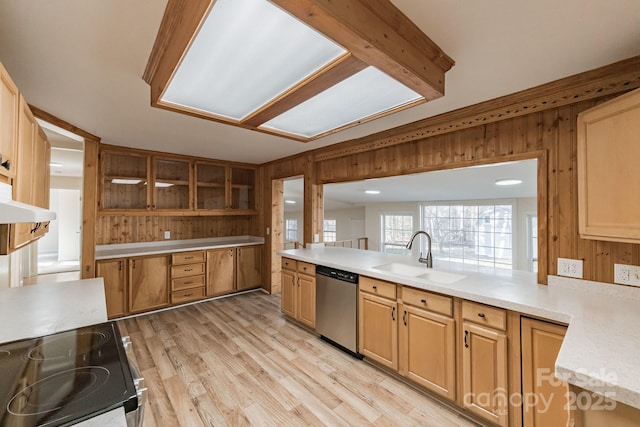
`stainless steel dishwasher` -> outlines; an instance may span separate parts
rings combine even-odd
[[[363,358],[358,352],[358,282],[359,278],[358,274],[348,272],[324,266],[316,266],[316,331],[320,334],[321,338],[356,357]]]

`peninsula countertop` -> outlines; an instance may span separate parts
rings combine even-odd
[[[90,279],[33,285],[4,289],[0,290],[0,343],[8,342],[22,339],[38,337],[89,325],[106,322],[107,318],[103,278]]]
[[[254,236],[245,235],[241,236],[223,237],[197,239],[171,240],[148,242],[102,245],[96,246],[95,260],[101,260],[125,257],[140,256],[181,252],[229,247],[246,246],[264,244],[264,238]]]
[[[434,262],[434,270],[463,275],[461,279],[448,284],[388,272],[375,267],[392,263],[410,264],[428,270],[413,257],[347,248],[326,247],[322,248],[284,250],[277,254],[292,259],[345,270],[362,275],[461,298],[568,324],[568,329],[556,362],[556,376],[569,383],[640,409],[640,376],[633,374],[640,370],[640,335],[632,325],[640,324],[640,289],[614,285],[550,276],[548,285],[538,285],[536,274],[522,271],[485,268],[455,263]]]

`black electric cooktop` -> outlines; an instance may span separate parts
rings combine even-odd
[[[122,406],[128,412],[137,408],[136,392],[119,331],[115,323],[108,322],[42,337],[0,344],[0,426],[59,426],[70,425]]]

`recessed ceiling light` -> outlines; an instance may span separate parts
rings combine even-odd
[[[142,182],[142,180],[130,179],[113,179],[112,178],[111,183],[116,184],[133,185],[138,184]]]
[[[375,195],[380,194],[380,191],[378,190],[365,190],[365,193],[368,194]]]
[[[62,163],[56,162],[50,162],[50,167],[62,167],[63,165]]]
[[[517,185],[522,183],[522,180],[516,179],[500,179],[495,182],[496,185],[501,186],[508,186]]]
[[[293,200],[285,200],[285,203],[288,204],[295,204],[297,203]]]

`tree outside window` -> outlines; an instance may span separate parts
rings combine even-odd
[[[337,221],[334,219],[324,219],[323,226],[323,234],[324,242],[335,242],[337,235]]]
[[[413,216],[410,214],[382,214],[382,234],[382,241],[381,243],[382,251],[386,253],[409,254],[412,252],[405,247],[413,233]]]

